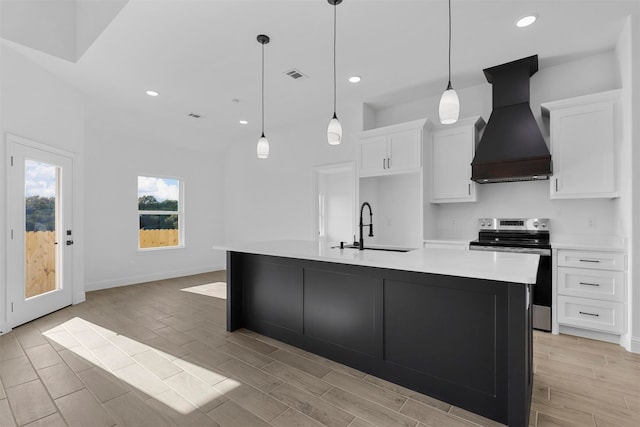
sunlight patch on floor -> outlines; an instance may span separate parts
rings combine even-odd
[[[209,296],[222,299],[227,299],[227,288],[225,282],[216,282],[180,289],[183,291]]]
[[[193,411],[195,407],[202,408],[218,399],[223,399],[226,392],[241,385],[238,381],[228,378],[222,373],[216,372],[182,358],[177,357],[78,317],[75,317],[43,333],[48,338],[110,374],[174,410],[185,415]],[[224,382],[222,390],[217,390],[214,385]]]

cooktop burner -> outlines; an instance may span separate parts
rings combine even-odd
[[[482,218],[477,221],[480,229],[478,239],[469,243],[473,246],[517,247],[532,248],[550,248],[549,219],[543,218]]]

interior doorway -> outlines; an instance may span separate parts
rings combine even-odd
[[[313,172],[314,194],[314,235],[317,239],[324,240],[333,244],[341,241],[350,242],[354,239],[356,223],[357,188],[356,183],[355,162],[341,163],[314,167]]]
[[[7,238],[7,268],[8,326],[12,328],[72,304],[72,286],[73,268],[72,264],[73,232],[72,220],[73,196],[72,182],[73,176],[73,156],[66,154],[20,138],[8,136],[7,147],[9,162],[7,185],[9,232]]]

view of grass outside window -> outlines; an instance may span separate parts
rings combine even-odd
[[[139,249],[183,246],[181,233],[183,213],[183,209],[181,205],[181,186],[179,179],[138,176],[138,204],[139,226]]]

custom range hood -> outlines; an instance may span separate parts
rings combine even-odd
[[[493,109],[483,135],[476,149],[475,157],[472,162],[472,180],[481,183],[539,180],[548,179],[552,172],[551,156],[529,105],[530,95],[529,78],[538,71],[538,56],[529,57],[483,70],[487,81],[493,85]]]

